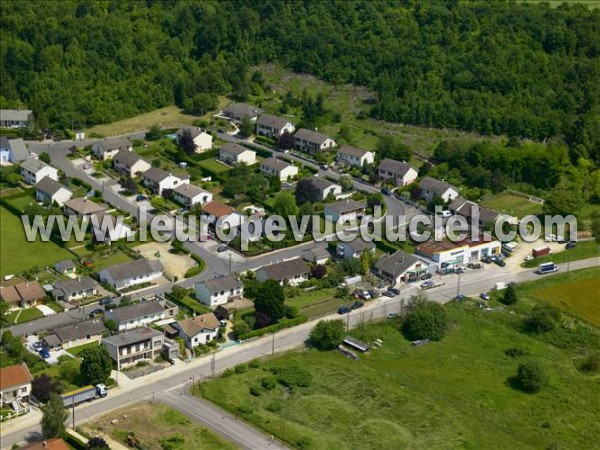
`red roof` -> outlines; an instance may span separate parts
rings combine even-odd
[[[54,439],[49,439],[45,441],[40,441],[34,442],[19,448],[22,450],[69,450],[70,448],[63,439],[57,438],[52,438]]]
[[[22,364],[23,365],[16,365],[10,366],[0,369],[0,390],[4,390],[16,386],[24,385],[30,383],[32,379],[31,375],[26,365]]]
[[[218,218],[231,214],[234,210],[233,208],[227,205],[217,202],[212,201],[206,204],[202,207],[202,211],[208,215],[212,215]]]

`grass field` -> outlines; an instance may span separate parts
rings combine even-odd
[[[486,206],[491,208],[520,218],[529,215],[536,215],[542,213],[543,206],[537,203],[529,202],[526,198],[512,194],[508,192],[502,192],[494,196],[481,202],[483,206]]]
[[[593,241],[583,241],[577,243],[577,247],[569,250],[565,250],[554,254],[534,259],[523,264],[523,266],[528,268],[537,267],[540,263],[549,262],[561,263],[585,259],[600,256],[600,245]]]
[[[75,347],[68,349],[67,351],[71,354],[76,357],[87,348],[94,348],[98,346],[100,344],[97,342],[90,342],[92,343],[85,344]]]
[[[205,169],[214,174],[219,174],[230,170],[230,167],[222,163],[212,159],[208,159],[198,162],[198,166]]]
[[[12,324],[16,323],[17,324],[23,323],[43,317],[43,313],[39,309],[32,307],[33,308],[28,308],[21,310],[19,315],[19,311],[13,311],[6,316],[7,321]]]
[[[94,270],[97,271],[101,270],[106,267],[117,264],[128,262],[133,260],[127,254],[121,251],[117,251],[117,252],[106,257],[100,257],[94,256],[90,257],[95,261]]]
[[[173,449],[182,450],[222,450],[235,449],[236,447],[200,424],[191,420],[181,413],[165,405],[157,404],[142,403],[117,410],[94,420],[92,424],[87,424],[82,427],[93,435],[96,429],[100,429],[118,442],[123,443],[127,432],[133,432],[141,442],[140,448],[151,450]],[[115,419],[119,419],[114,423],[110,422]]]
[[[41,242],[40,240],[32,242],[27,242],[21,220],[2,207],[0,207],[0,220],[2,231],[0,235],[0,245],[2,249],[0,253],[0,259],[1,275],[16,274],[21,272],[34,266],[44,267],[52,264],[58,261],[72,258],[72,254],[65,249],[51,242]]]
[[[574,4],[581,4],[585,6],[590,9],[600,8],[600,0],[520,0],[521,2],[526,3],[549,3],[551,8],[555,8],[563,4],[573,5]]]

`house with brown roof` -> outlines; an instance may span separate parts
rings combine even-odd
[[[191,318],[172,323],[173,327],[179,330],[179,335],[184,338],[186,346],[191,349],[200,345],[204,345],[217,338],[220,325],[220,322],[213,313],[207,313]]]
[[[26,281],[13,285],[0,288],[0,298],[8,304],[11,310],[15,309],[32,307],[37,304],[41,304],[46,295],[45,291],[41,286],[38,281]]]
[[[53,438],[41,441],[33,442],[18,448],[21,450],[69,450],[71,449],[62,438]]]
[[[24,363],[5,367],[0,369],[0,408],[12,407],[17,412],[21,412],[28,407],[22,404],[28,402],[31,391],[31,386],[32,376],[26,364]]]
[[[239,227],[243,223],[243,219],[242,215],[231,207],[222,203],[214,201],[207,203],[202,206],[202,215],[208,218],[208,223],[211,228],[221,227],[221,229],[226,230],[226,229]]]
[[[384,180],[393,180],[398,187],[407,186],[416,180],[418,176],[418,171],[408,163],[402,162],[387,158],[385,158],[380,163],[378,167],[378,175]]]
[[[306,263],[300,258],[296,258],[289,260],[275,263],[262,267],[256,271],[256,279],[261,282],[268,280],[276,280],[282,285],[287,284],[295,286],[309,279],[309,269]]]
[[[328,136],[322,133],[312,130],[301,128],[294,134],[294,144],[297,149],[313,154],[319,153],[323,151],[326,151],[336,146],[336,142]]]
[[[64,213],[68,216],[73,215],[79,218],[89,218],[94,215],[105,210],[105,208],[98,204],[87,198],[74,198],[69,200],[64,203]]]

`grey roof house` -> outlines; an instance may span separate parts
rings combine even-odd
[[[103,334],[108,331],[101,319],[90,319],[53,329],[52,333],[42,339],[43,345],[47,348],[61,348],[66,349],[94,342],[100,342]]]
[[[448,183],[427,176],[420,179],[419,186],[421,189],[421,197],[427,201],[432,200],[436,195],[443,199],[444,202],[448,202],[453,200],[460,195],[459,194],[458,190],[453,186]]]
[[[304,128],[300,128],[294,135],[294,144],[297,149],[313,154],[328,150],[336,146],[336,142],[328,136],[322,133]]]
[[[357,219],[364,215],[366,206],[364,203],[351,199],[347,199],[324,205],[324,216],[335,223],[339,220],[352,220]]]
[[[99,142],[92,144],[92,152],[100,159],[112,159],[119,151],[123,150],[128,151],[132,151],[133,149],[132,145],[129,140],[123,137],[118,137],[116,138],[106,138]]]
[[[9,139],[4,136],[0,136],[0,161],[5,164],[11,162],[9,163],[17,164],[29,158],[29,152],[23,139],[22,138],[14,139]]]
[[[396,186],[405,186],[410,184],[416,180],[418,176],[418,171],[408,163],[402,162],[387,158],[385,158],[380,163],[378,167],[378,175],[383,179],[391,179],[395,181]]]
[[[30,117],[32,114],[32,110],[8,109],[0,109],[0,127],[21,128],[27,127],[29,123]]]
[[[59,182],[47,176],[46,176],[36,184],[36,199],[41,202],[46,202],[53,205],[55,203],[61,206],[72,197],[73,193],[71,190]]]
[[[246,117],[253,121],[256,121],[259,115],[263,113],[262,110],[254,106],[241,103],[234,103],[223,109],[223,115],[234,121],[232,122],[241,123],[244,117]]]
[[[294,124],[288,119],[267,114],[263,114],[256,120],[256,134],[263,135],[276,139],[280,137],[286,131],[291,134],[294,132],[295,128]]]
[[[99,272],[99,279],[118,289],[124,289],[133,286],[146,283],[150,283],[157,278],[161,277],[164,273],[164,267],[160,261],[154,260],[139,259],[134,261],[110,266]]]
[[[282,284],[298,285],[309,278],[309,269],[305,262],[300,258],[297,258],[289,260],[275,263],[270,265],[264,266],[256,271],[256,277],[258,281],[263,282],[267,280],[275,280]]]
[[[71,275],[75,274],[76,270],[76,264],[71,260],[65,260],[55,263],[54,268],[58,273],[66,275]]]
[[[84,277],[66,281],[60,281],[55,283],[54,286],[53,294],[56,300],[68,302],[97,295],[99,286],[97,282],[90,277]]]
[[[406,282],[418,280],[422,275],[428,272],[428,264],[416,257],[400,250],[393,254],[382,256],[375,264],[373,268],[374,273],[387,281],[391,282],[392,286],[395,286],[402,281]]]
[[[376,246],[373,241],[368,241],[364,240],[361,236],[355,235],[352,239],[347,242],[340,241],[336,243],[336,254],[341,257],[345,259],[355,258],[359,258],[363,252],[367,252],[374,253]]]
[[[166,305],[166,300],[153,299],[155,300],[143,300],[136,304],[116,308],[106,312],[106,318],[115,321],[119,330],[128,330],[148,325],[153,322],[167,318],[167,316],[172,316],[174,311],[171,312],[172,304]]]
[[[196,299],[202,303],[212,307],[224,304],[230,301],[243,296],[243,284],[238,278],[233,275],[229,275],[214,278],[209,280],[199,282],[195,284]]]

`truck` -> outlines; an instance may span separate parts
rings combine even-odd
[[[552,262],[547,262],[549,263],[544,263],[539,265],[538,268],[537,273],[540,274],[545,274],[557,272],[559,269],[557,265]]]
[[[498,282],[494,285],[493,289],[497,291],[501,290],[506,289],[507,285],[505,282]]]
[[[105,384],[98,384],[94,386],[87,386],[61,395],[61,398],[65,407],[70,407],[85,401],[90,401],[95,399],[99,397],[107,397],[107,390]]]
[[[542,247],[533,249],[532,252],[532,256],[535,258],[544,256],[549,255],[551,251],[550,247],[546,246],[547,247]]]

